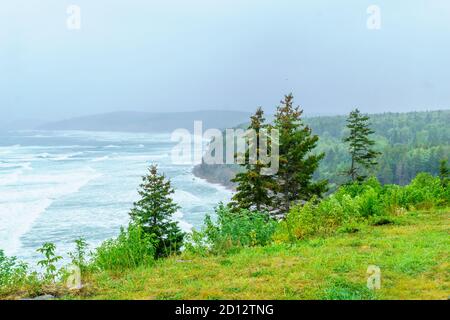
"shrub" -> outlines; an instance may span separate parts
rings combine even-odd
[[[302,239],[309,235],[314,234],[317,230],[317,224],[318,218],[315,214],[315,210],[316,206],[313,202],[308,202],[303,205],[298,205],[291,208],[284,221],[281,222],[278,231],[275,235],[275,240],[289,241],[293,241],[298,239]]]
[[[79,238],[75,240],[75,248],[74,252],[69,253],[70,258],[71,258],[73,264],[79,267],[81,271],[83,271],[87,268],[87,263],[86,259],[88,245],[85,239],[83,238]]]
[[[22,282],[27,275],[28,267],[25,263],[19,261],[14,257],[8,257],[4,254],[3,250],[0,250],[0,288],[8,286],[15,285]]]
[[[279,241],[294,241],[298,239],[303,239],[313,235],[328,235],[345,222],[356,221],[359,217],[357,202],[348,195],[343,195],[340,199],[334,196],[325,199],[318,203],[314,199],[302,205],[300,204],[293,207],[288,214],[285,220],[281,222],[274,238]]]
[[[142,228],[134,225],[129,225],[127,229],[121,228],[120,233],[117,238],[104,241],[95,251],[93,254],[93,266],[101,270],[114,271],[119,271],[128,268],[134,268],[143,265],[149,265],[153,263],[155,255],[154,243],[154,239],[143,231]]]
[[[448,188],[443,187],[439,178],[431,175],[427,173],[419,173],[412,181],[409,185],[405,187],[405,199],[404,197],[405,206],[409,207],[426,208],[430,208],[448,203]]]
[[[397,185],[385,185],[383,189],[381,197],[382,197],[383,208],[386,213],[395,214],[402,211],[401,208],[405,208],[407,202],[405,198],[405,193],[403,188]]]
[[[56,265],[58,261],[62,259],[62,256],[57,256],[55,252],[56,248],[55,244],[48,242],[43,244],[41,248],[37,249],[37,253],[38,252],[44,255],[44,259],[39,261],[36,263],[44,269],[43,281],[48,282],[55,282],[57,278],[61,273],[61,270],[58,270]]]
[[[363,182],[357,182],[346,184],[340,187],[336,193],[337,196],[342,195],[348,195],[352,197],[353,198],[360,195],[364,194],[368,189],[372,189],[376,191],[377,193],[381,191],[382,187],[379,181],[378,181],[376,177],[370,177],[370,178]]]
[[[362,216],[367,218],[372,216],[383,215],[385,212],[382,200],[379,193],[375,189],[371,187],[367,187],[364,192],[355,198],[358,203],[359,211]]]
[[[277,222],[270,218],[268,214],[244,209],[232,213],[230,209],[221,204],[215,210],[215,219],[208,215],[206,217],[203,229],[192,234],[189,242],[186,247],[188,251],[195,252],[202,252],[225,253],[238,248],[265,245],[271,242],[272,236],[276,228]]]
[[[29,272],[28,265],[20,261],[15,257],[7,257],[1,249],[0,252],[0,297],[5,296],[19,292],[27,292],[31,296],[41,293],[43,284],[38,275],[37,272]]]
[[[280,223],[275,236],[275,240],[282,241],[293,241],[315,235],[327,235],[337,230],[341,232],[357,232],[362,224],[380,225],[389,224],[397,222],[389,215],[405,212],[405,209],[418,208],[427,208],[448,205],[450,193],[449,188],[444,187],[439,178],[421,172],[408,186],[386,185],[382,187],[376,178],[371,178],[362,183],[347,184],[338,189],[334,194],[319,202],[315,198],[303,204],[299,204],[291,208],[284,221]]]

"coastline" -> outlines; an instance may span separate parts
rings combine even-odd
[[[219,185],[230,191],[234,192],[236,189],[236,185],[230,181],[234,177],[234,173],[231,168],[227,167],[224,165],[210,165],[201,164],[195,165],[192,169],[192,174],[196,177],[200,179],[204,180],[210,184]]]

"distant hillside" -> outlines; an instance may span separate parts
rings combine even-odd
[[[376,148],[383,153],[378,160],[379,163],[374,173],[382,183],[394,183],[403,185],[409,183],[418,172],[428,172],[435,175],[439,172],[439,160],[450,158],[450,110],[401,113],[387,113],[370,115],[372,127],[375,132],[373,137],[376,141]],[[350,162],[347,146],[342,142],[342,138],[346,133],[346,116],[324,116],[320,117],[304,117],[304,122],[312,128],[313,133],[320,137],[316,152],[324,152],[325,156],[315,176],[318,179],[329,179],[332,189],[338,185],[343,183],[346,179],[341,173],[347,169]],[[229,187],[234,187],[230,180],[240,168],[236,165],[210,165],[202,164],[195,167],[193,171],[195,175],[215,183],[219,183]],[[239,128],[245,128],[249,124],[240,124]]]
[[[118,112],[79,117],[55,122],[48,123],[37,128],[43,130],[74,130],[97,131],[113,131],[136,132],[170,132],[178,128],[185,128],[189,130],[193,130],[194,121],[199,120],[203,121],[203,129],[212,128],[217,128],[222,129],[235,126],[236,124],[248,121],[251,113],[236,111],[216,111],[211,110],[207,111],[184,112],[162,113],[130,112]]]

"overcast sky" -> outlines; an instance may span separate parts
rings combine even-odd
[[[216,109],[253,111],[260,104],[271,112],[284,93],[293,92],[298,103],[309,113],[343,114],[356,106],[367,112],[450,109],[450,0],[348,0],[344,1],[328,0],[303,1],[283,0],[70,0],[3,0],[0,6],[0,118],[38,117],[52,120],[87,114],[123,110],[168,111]],[[81,30],[67,29],[67,8],[71,3],[81,7]],[[381,9],[381,30],[367,28],[368,8],[373,3]]]

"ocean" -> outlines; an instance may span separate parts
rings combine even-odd
[[[26,262],[33,264],[41,257],[36,251],[44,242],[54,242],[57,248],[57,253],[67,259],[67,255],[74,247],[74,240],[83,236],[92,248],[98,246],[101,242],[118,234],[121,226],[126,226],[129,220],[128,212],[138,197],[137,189],[150,164],[157,164],[160,171],[169,177],[176,192],[172,197],[181,207],[174,217],[185,231],[201,227],[205,214],[213,212],[214,207],[220,202],[229,200],[231,192],[222,186],[211,184],[194,176],[192,172],[192,165],[176,165],[171,162],[170,152],[176,143],[171,141],[169,134],[65,131],[22,131],[16,132],[0,133],[0,248],[8,255],[13,255]]]

